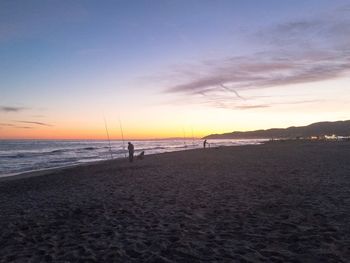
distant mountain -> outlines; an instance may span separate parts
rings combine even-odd
[[[230,133],[218,134],[212,134],[205,137],[202,139],[259,139],[282,138],[291,138],[302,137],[319,136],[330,135],[334,134],[338,136],[350,136],[350,120],[345,121],[327,122],[320,122],[311,124],[307,126],[294,127],[294,126],[285,129],[281,128],[275,128],[264,130],[259,130],[243,132],[238,131]]]

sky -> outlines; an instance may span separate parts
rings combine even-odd
[[[305,125],[320,121],[350,120],[350,2],[346,0],[264,0],[172,1],[168,0],[136,1],[79,1],[51,0],[33,1],[1,0],[0,5],[0,139],[106,139],[105,123],[112,139],[121,139],[121,126],[127,139],[149,139],[179,137],[201,137],[208,134]]]

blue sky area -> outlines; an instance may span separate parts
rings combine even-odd
[[[148,122],[157,125],[165,120],[155,114],[161,111],[176,122],[197,124],[204,133],[213,131],[212,126],[223,127],[218,131],[225,131],[305,124],[325,118],[332,120],[350,118],[349,112],[346,108],[350,100],[347,74],[350,67],[350,1],[331,0],[285,1],[276,0],[218,1],[5,1],[0,1],[0,100],[1,132],[9,134],[8,125],[19,119],[38,121],[35,116],[42,116],[41,121],[51,123],[59,131],[68,125],[82,120],[85,113],[90,115],[87,127],[99,126],[98,117],[107,113],[110,119],[119,114],[130,121],[130,127],[137,126],[139,112],[147,112]],[[308,108],[331,109],[323,116],[306,112]],[[198,112],[210,117],[207,123],[195,121],[201,116]],[[291,115],[289,122],[282,118],[281,112]],[[20,137],[27,132],[18,128],[15,133]],[[253,126],[252,121],[266,117],[266,121],[258,121]]]

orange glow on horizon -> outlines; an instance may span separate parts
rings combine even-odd
[[[38,140],[42,139],[45,140],[49,139],[76,140],[107,140],[107,134],[105,130],[99,129],[88,129],[84,130],[76,128],[66,129],[32,129],[28,131],[24,132],[19,129],[2,129],[0,135],[0,139],[31,139]],[[164,129],[162,130],[145,129],[141,130],[140,129],[136,129],[132,131],[124,130],[124,140],[139,140],[156,139],[179,138],[183,138],[184,134],[180,131],[173,131]],[[115,130],[109,129],[109,136],[111,140],[122,140],[122,138],[120,130]],[[200,138],[211,133],[208,132],[198,131],[193,135],[194,138]],[[184,136],[189,139],[193,137],[191,133],[187,132]]]

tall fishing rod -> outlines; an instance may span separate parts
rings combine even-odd
[[[195,143],[194,142],[194,138],[193,127],[191,127],[192,135],[192,142],[193,146]]]
[[[126,158],[125,145],[124,137],[123,132],[122,126],[120,118],[119,119],[119,124],[122,138],[123,144],[123,149],[125,158]]]
[[[113,158],[111,147],[110,139],[107,125],[105,118],[104,117],[104,122],[106,131],[109,144],[109,149],[111,157],[112,160]]]
[[[185,139],[186,137],[185,130],[186,129],[182,128],[183,130],[183,136],[184,142],[184,146],[187,147]]]

